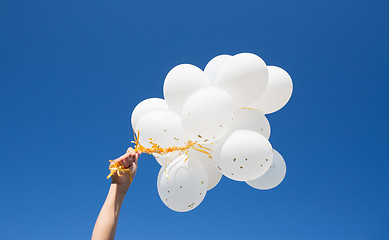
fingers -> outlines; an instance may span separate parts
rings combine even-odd
[[[139,151],[135,152],[135,150],[131,147],[129,148],[128,148],[126,153],[125,155],[122,156],[125,156],[126,154],[129,154],[129,157],[135,159],[133,160],[137,159],[138,159],[138,158],[141,154],[143,152]]]
[[[127,153],[135,154],[135,150],[131,147],[129,147],[126,152]]]
[[[126,153],[120,157],[112,161],[110,165],[114,165],[112,164],[118,163],[127,168],[134,164],[134,163],[137,164],[138,158],[140,156],[141,152],[139,151],[135,152],[135,150],[131,147],[129,148],[128,148]]]

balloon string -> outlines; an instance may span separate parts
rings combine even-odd
[[[179,147],[174,146],[165,148],[160,147],[157,143],[154,142],[154,139],[150,138],[149,142],[153,147],[147,148],[140,144],[139,139],[140,134],[138,130],[136,134],[134,131],[134,141],[130,141],[135,144],[134,151],[136,152],[140,152],[148,154],[152,154],[154,153],[162,155],[173,152],[185,153],[188,157],[184,160],[187,161],[189,157],[189,150],[192,149],[208,155],[211,159],[212,157],[210,153],[212,150],[190,140],[187,142],[185,146]],[[110,173],[107,177],[107,179],[111,177],[116,172],[119,176],[123,172],[129,172],[131,173],[129,169],[118,163],[116,163],[109,167]],[[109,161],[112,162],[112,160]]]
[[[188,153],[189,149],[193,149],[201,152],[208,155],[210,159],[211,158],[212,158],[210,153],[211,149],[204,147],[200,144],[193,142],[189,140],[186,144],[185,146],[179,147],[174,147],[176,146],[164,148],[160,147],[157,143],[154,142],[154,139],[150,138],[149,142],[152,146],[151,148],[147,148],[141,145],[139,141],[139,138],[140,134],[138,130],[136,135],[134,132],[134,140],[136,140],[131,142],[135,144],[135,152],[140,151],[143,153],[151,154],[156,153],[162,155],[172,152],[176,152],[189,154]]]

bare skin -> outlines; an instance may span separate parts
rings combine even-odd
[[[94,228],[92,235],[92,240],[113,240],[115,236],[117,224],[121,206],[127,191],[136,173],[138,164],[138,158],[141,152],[135,152],[133,148],[130,147],[125,154],[111,162],[111,166],[112,165],[118,162],[119,163],[126,168],[129,168],[131,174],[128,172],[124,172],[120,176],[115,173],[112,177],[111,185],[106,199],[97,219]]]

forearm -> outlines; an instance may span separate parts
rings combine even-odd
[[[119,215],[121,206],[125,196],[128,187],[112,183],[109,190],[107,197],[102,208],[95,224],[92,236],[92,240],[113,240],[115,235]]]
[[[135,175],[137,170],[138,158],[141,152],[136,152],[130,146],[125,154],[115,160],[111,161],[110,167],[119,165],[125,169],[123,171],[115,172],[112,176],[112,182],[106,199],[98,217],[96,221],[92,235],[92,240],[113,240],[115,236],[120,210],[123,201],[127,191]]]

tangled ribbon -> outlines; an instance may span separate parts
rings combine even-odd
[[[132,179],[131,170],[130,172],[129,168],[125,168],[124,166],[117,162],[113,164],[113,165],[109,167],[110,173],[107,177],[108,180],[114,173],[117,173],[118,176],[122,176],[123,172],[129,172],[130,176],[131,180]],[[108,162],[113,162],[113,160],[111,160]]]
[[[134,147],[135,153],[139,151],[143,153],[150,154],[156,153],[162,155],[173,152],[179,152],[179,154],[183,153],[187,155],[186,161],[189,157],[189,148],[203,153],[209,156],[209,158],[213,158],[210,153],[211,149],[205,147],[198,143],[196,143],[190,140],[184,146],[180,147],[173,146],[173,147],[162,148],[158,144],[153,141],[155,140],[150,137],[149,142],[153,147],[147,148],[140,144],[139,139],[140,134],[138,130],[137,133],[134,133],[134,141],[130,142],[135,144],[135,149]],[[120,164],[116,162],[109,167],[110,173],[107,177],[108,180],[116,172],[120,177],[123,172],[129,172],[131,175],[131,171]],[[110,162],[114,162],[111,159]]]

